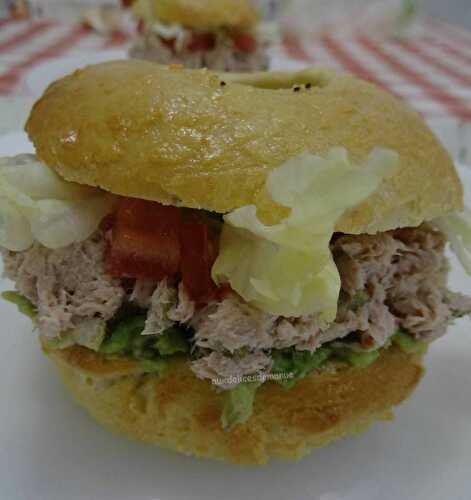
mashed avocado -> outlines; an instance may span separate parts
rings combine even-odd
[[[17,292],[13,291],[6,291],[1,294],[3,299],[16,305],[19,311],[33,320],[37,314],[37,310],[33,303],[28,299]]]
[[[162,374],[175,356],[185,354],[189,356],[191,348],[190,340],[193,333],[190,329],[172,326],[159,335],[141,335],[145,328],[146,316],[144,311],[133,309],[119,311],[115,318],[106,324],[106,328],[100,329],[100,345],[93,349],[107,355],[119,355],[128,356],[140,361],[145,373]],[[349,348],[347,342],[340,347],[333,343],[322,346],[312,353],[308,351],[298,351],[294,347],[280,350],[274,349],[270,352],[273,362],[271,373],[285,376],[274,380],[288,390],[314,370],[319,368],[329,361],[341,361],[359,368],[367,367],[379,357],[380,350],[388,348],[392,343],[406,353],[425,353],[427,345],[401,328],[384,347],[374,351],[358,351]],[[262,382],[242,382],[224,393],[224,403],[221,421],[224,429],[228,429],[237,424],[246,422],[251,417],[256,391]],[[35,306],[26,298],[17,292],[9,291],[2,294],[4,299],[15,304],[22,313],[34,320],[37,314]],[[60,349],[78,343],[74,336],[67,335],[63,338],[51,341],[49,347]]]
[[[427,348],[427,344],[417,339],[404,330],[400,329],[392,338],[392,342],[400,348],[404,352],[409,354],[416,353],[425,353]]]
[[[224,404],[221,419],[222,428],[228,430],[237,424],[246,422],[252,414],[255,395],[256,391],[260,384],[260,382],[248,382],[239,384],[233,389],[224,393]]]

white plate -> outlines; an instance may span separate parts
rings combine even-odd
[[[247,498],[261,500],[471,500],[471,352],[470,321],[460,319],[447,336],[433,344],[427,363],[429,372],[412,399],[397,409],[395,423],[377,423],[363,435],[338,442],[297,463],[274,462],[265,467],[231,466],[190,458],[134,442],[109,433],[100,427],[73,402],[62,388],[52,368],[41,353],[29,322],[18,314],[13,306],[0,301],[1,335],[0,398],[0,499],[11,500],[238,500]],[[0,156],[30,148],[23,134],[14,134],[0,140]],[[451,280],[452,288],[471,293],[471,278],[465,276],[452,258],[453,270]],[[471,193],[471,172],[463,168],[463,175]],[[0,288],[7,289],[12,285],[4,281]]]
[[[76,70],[92,64],[96,64],[107,61],[123,59],[127,58],[127,52],[123,50],[105,50],[94,53],[89,53],[81,55],[62,57],[50,60],[36,66],[30,71],[28,71],[22,83],[22,86],[27,94],[38,97],[42,95],[44,91],[52,82],[69,74]]]

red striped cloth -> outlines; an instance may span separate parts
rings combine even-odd
[[[353,33],[347,36],[328,32],[314,35],[308,39],[297,39],[292,35],[284,37],[284,51],[292,58],[303,64],[315,64],[349,72],[384,87],[394,94],[406,100],[427,118],[436,118],[451,117],[462,121],[471,122],[471,33],[461,28],[432,20],[425,19],[420,22],[415,37],[404,39],[378,40],[363,33]]]
[[[321,65],[352,73],[386,88],[397,96],[406,100],[427,118],[449,117],[463,121],[471,122],[471,33],[455,26],[432,20],[422,20],[418,27],[417,35],[411,38],[399,40],[377,40],[372,37],[361,33],[346,35],[323,33],[300,39],[293,34],[285,34],[282,45],[275,51],[274,57],[277,66],[310,65]],[[24,77],[39,64],[56,57],[89,54],[112,48],[126,48],[130,42],[128,36],[120,35],[110,38],[104,38],[91,31],[79,26],[66,25],[48,19],[31,22],[2,19],[0,23],[0,94],[17,94],[23,91],[21,84]]]
[[[0,93],[5,95],[21,92],[20,83],[29,71],[48,60],[52,60],[58,57],[88,54],[93,54],[99,51],[127,46],[129,42],[129,36],[117,34],[111,37],[102,37],[91,30],[80,25],[72,25],[64,24],[54,20],[22,21],[3,19],[0,23]]]

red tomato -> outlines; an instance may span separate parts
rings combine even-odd
[[[214,33],[198,33],[194,32],[192,35],[192,38],[187,48],[191,51],[206,51],[214,49],[216,41]]]
[[[137,31],[140,35],[141,34],[145,31],[145,21],[141,19],[140,19],[137,24]]]
[[[111,232],[111,239],[105,262],[107,270],[112,276],[161,280],[166,277],[173,277],[179,272],[181,257],[179,230],[181,223],[181,213],[178,208],[165,206],[157,203],[127,198],[123,198],[120,202],[115,215]]]
[[[238,33],[233,36],[233,42],[235,47],[240,50],[244,52],[251,53],[256,50],[256,40],[251,34],[247,33]]]
[[[167,39],[161,36],[159,36],[160,42],[165,46],[172,50],[174,50],[175,46],[176,38],[173,38]]]
[[[117,278],[135,278],[161,280],[165,277],[175,281],[179,275],[190,297],[199,305],[206,304],[209,300],[219,297],[217,288],[211,277],[211,269],[218,253],[218,229],[214,230],[214,222],[199,211],[186,210],[137,199],[122,198],[114,215],[106,220],[101,227],[110,234],[105,260],[105,267],[108,273]]]
[[[181,268],[183,284],[189,295],[197,304],[207,303],[210,299],[214,297],[217,289],[211,277],[211,269],[217,255],[217,245],[215,241],[211,241],[209,237],[209,229],[207,224],[198,222],[184,222],[180,233],[181,239],[182,259]]]

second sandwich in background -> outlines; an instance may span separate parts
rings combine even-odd
[[[268,29],[266,24],[258,24],[258,13],[250,0],[137,0],[133,6],[133,13],[139,19],[141,35],[130,51],[130,57],[144,59],[164,64],[182,64],[188,68],[209,68],[214,70],[243,72],[266,70],[269,65],[268,48],[270,39],[274,38],[273,29]]]

